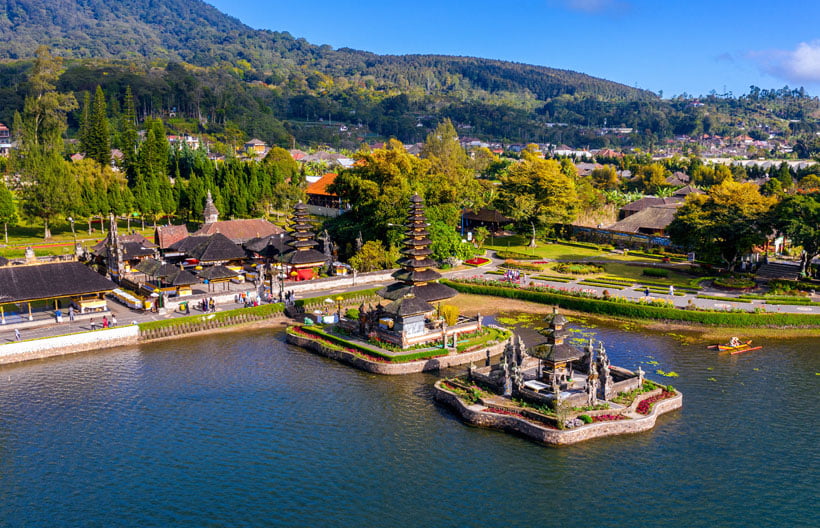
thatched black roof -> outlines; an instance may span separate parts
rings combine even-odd
[[[55,263],[26,266],[6,267],[0,268],[0,303],[6,303],[74,296],[111,291],[117,287],[113,282],[79,262],[59,262]]]
[[[422,286],[412,285],[401,282],[397,282],[389,285],[377,291],[376,294],[385,299],[394,300],[400,299],[408,295],[410,295],[428,302],[434,302],[453,297],[459,292],[447,286],[436,282],[426,284]]]
[[[271,235],[264,237],[260,237],[252,239],[244,243],[243,246],[249,252],[268,258],[273,258],[287,251],[289,248],[288,244],[292,239],[289,234],[283,234],[283,236],[277,235]]]
[[[191,273],[185,270],[175,268],[175,271],[163,278],[163,282],[172,286],[177,286],[190,285],[199,283],[199,279]]]
[[[487,208],[481,208],[477,210],[465,209],[463,215],[466,220],[477,222],[493,223],[501,225],[502,224],[507,224],[513,222],[513,219],[505,216],[496,210]]]
[[[196,235],[186,237],[172,244],[168,249],[182,253],[186,254],[190,251],[209,238],[208,236],[194,236]]]
[[[202,262],[226,261],[244,258],[246,255],[244,250],[220,232],[210,236],[191,249],[185,252],[189,257],[194,258]]]
[[[198,275],[200,279],[215,280],[228,279],[236,277],[239,273],[221,265],[217,265],[202,270]]]
[[[417,315],[431,312],[435,310],[435,307],[431,305],[428,302],[411,295],[394,301],[384,308],[384,312],[401,317],[412,315]]]
[[[313,264],[317,264],[326,262],[327,258],[324,254],[314,249],[300,251],[298,250],[293,250],[283,255],[283,261],[292,265]]]
[[[164,263],[155,259],[150,258],[141,261],[135,268],[136,270],[141,272],[150,277],[162,278],[173,274],[180,269],[178,266],[172,264]]]

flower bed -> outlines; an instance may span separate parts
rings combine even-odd
[[[484,265],[489,263],[490,261],[491,260],[483,257],[475,257],[465,261],[464,260],[464,264],[475,267]]]
[[[520,413],[496,407],[487,407],[485,412],[491,412],[497,414],[512,416],[520,418],[525,419],[524,415]]]
[[[592,423],[602,422],[606,422],[624,420],[629,418],[622,415],[607,414],[592,416]]]
[[[649,414],[652,408],[653,404],[659,401],[673,397],[677,395],[676,393],[665,390],[658,395],[647,398],[641,401],[638,405],[636,409],[637,413],[645,415]]]
[[[364,350],[360,348],[355,348],[347,346],[343,346],[329,339],[315,333],[306,331],[301,326],[295,326],[288,329],[288,331],[293,333],[321,343],[332,348],[343,350],[368,360],[385,363],[389,362],[386,358],[373,354],[368,353]]]

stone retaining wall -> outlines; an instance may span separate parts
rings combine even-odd
[[[654,428],[658,416],[682,407],[682,397],[680,393],[674,397],[656,402],[649,414],[641,418],[616,421],[595,423],[567,430],[550,429],[515,416],[495,414],[484,410],[484,405],[468,405],[457,396],[441,387],[441,380],[435,384],[434,399],[453,409],[465,422],[476,426],[497,429],[511,433],[518,434],[541,443],[557,446],[568,445],[600,437],[639,433]]]
[[[368,360],[349,352],[331,347],[309,338],[288,333],[286,335],[287,342],[309,350],[323,356],[339,361],[368,372],[386,375],[399,375],[437,370],[454,366],[485,361],[489,358],[498,355],[503,352],[506,341],[476,351],[457,354],[452,354],[435,358],[425,359],[403,363],[393,363]]]
[[[140,340],[139,327],[135,325],[128,325],[119,327],[33,340],[11,343],[0,346],[0,364],[7,364],[70,354],[80,352],[137,344]]]

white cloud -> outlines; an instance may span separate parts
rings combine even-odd
[[[820,40],[815,40],[811,42],[802,42],[793,50],[774,50],[750,52],[749,57],[757,63],[763,71],[774,76],[790,82],[820,83]]]

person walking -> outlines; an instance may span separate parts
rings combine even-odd
[[[16,341],[20,341],[21,339],[21,335],[19,329],[15,328],[14,331],[15,335],[15,339]]]
[[[113,327],[117,325],[117,320],[116,315],[112,313],[112,316],[110,322],[110,326]]]
[[[69,316],[69,321],[72,322],[74,321],[74,310],[73,306],[69,306],[68,312]]]
[[[650,292],[648,287],[646,287],[644,291],[644,294],[646,298],[648,298],[650,294]]]
[[[669,288],[669,294],[670,296],[674,296],[675,292],[674,285],[670,285]]]
[[[107,316],[104,315],[102,319],[102,327],[103,329],[107,329],[109,326],[109,322]]]

